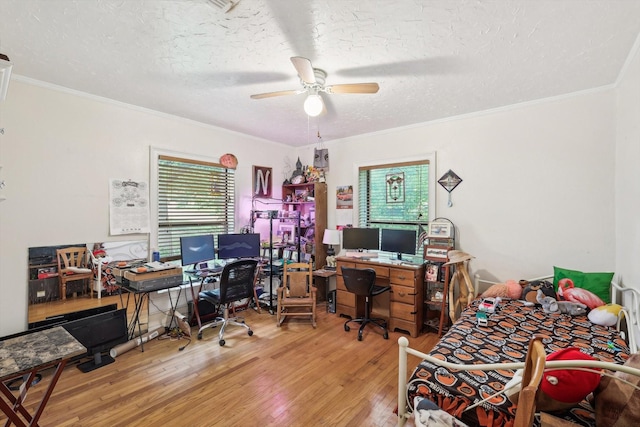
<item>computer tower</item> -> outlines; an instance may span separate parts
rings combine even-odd
[[[328,299],[327,304],[329,314],[330,313],[336,313],[336,292],[335,290],[331,290],[328,294]]]

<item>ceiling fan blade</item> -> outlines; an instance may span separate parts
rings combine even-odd
[[[290,95],[296,95],[301,93],[305,91],[302,90],[288,90],[284,91],[280,91],[264,93],[251,95],[250,98],[255,99],[261,99],[265,98],[281,96]]]
[[[377,93],[379,89],[379,85],[376,83],[357,83],[355,84],[340,84],[327,86],[325,89],[326,92],[332,94],[359,93]]]
[[[316,83],[315,73],[310,60],[306,58],[302,57],[291,57],[290,59],[297,71],[299,76],[305,83],[312,84]]]

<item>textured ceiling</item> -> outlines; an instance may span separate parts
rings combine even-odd
[[[227,14],[208,0],[0,0],[0,51],[10,56],[16,78],[25,77],[295,146],[314,142],[317,128],[326,141],[398,127],[614,84],[640,32],[640,0],[475,0],[242,0]],[[379,82],[378,94],[323,94],[328,112],[309,121],[303,110],[304,94],[254,100],[250,94],[301,88],[290,56],[304,56],[328,73],[326,84]]]

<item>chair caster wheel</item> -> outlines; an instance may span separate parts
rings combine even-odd
[[[358,335],[358,341],[362,341],[363,338],[362,335]]]
[[[388,339],[389,337],[388,333],[385,332],[383,335],[384,340],[385,339]]]
[[[252,330],[248,330],[248,335],[251,336],[253,335],[253,331]]]
[[[219,344],[220,346],[224,346],[225,345],[225,341],[226,340],[223,339],[219,340]]]
[[[344,329],[347,333],[348,332],[350,331],[350,327],[346,325],[344,325]]]
[[[202,338],[202,333],[198,333],[197,338],[199,340],[203,339]]]

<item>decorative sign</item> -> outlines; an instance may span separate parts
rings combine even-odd
[[[149,188],[148,183],[143,181],[121,180],[111,179],[109,187],[110,205],[110,231],[111,235],[117,235],[143,233],[149,233],[150,229]]]
[[[253,196],[260,198],[267,198],[271,197],[272,191],[272,168],[257,166],[253,165]]]
[[[404,171],[399,173],[386,174],[386,203],[403,203],[405,196],[405,184]]]
[[[449,193],[448,202],[448,206],[450,207],[452,206],[451,193],[462,181],[462,179],[450,169],[450,170],[441,177],[437,182]]]

